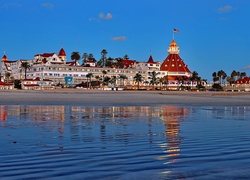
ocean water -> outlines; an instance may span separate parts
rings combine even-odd
[[[250,107],[222,106],[142,106],[108,107],[60,106],[0,106],[0,179],[6,180],[19,179],[125,179],[211,179],[250,179]]]

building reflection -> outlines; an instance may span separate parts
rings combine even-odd
[[[144,106],[118,107],[92,107],[70,106],[0,106],[0,116],[2,124],[7,124],[9,119],[24,120],[30,120],[42,127],[51,130],[56,130],[58,133],[58,138],[63,141],[65,137],[69,138],[72,142],[93,142],[98,140],[103,144],[103,148],[107,148],[110,141],[115,142],[123,142],[125,145],[134,140],[134,133],[144,133],[143,135],[148,137],[149,146],[155,144],[155,134],[160,134],[166,136],[166,141],[159,145],[162,150],[165,154],[157,158],[164,161],[166,164],[175,162],[180,153],[180,146],[181,142],[180,131],[181,122],[186,118],[192,108],[188,108],[175,106],[164,106],[160,107]],[[212,109],[206,109],[207,113],[213,113],[214,116],[228,117],[237,116],[242,116],[243,119],[247,119],[249,107],[235,107],[217,108],[216,110],[210,107]],[[154,129],[157,120],[162,128],[163,129]],[[59,147],[63,150],[63,142]]]
[[[1,120],[0,118],[1,121],[6,121],[7,117],[7,113],[6,106],[0,106],[0,116]]]
[[[179,134],[180,128],[180,124],[181,120],[183,120],[188,113],[190,111],[186,108],[174,106],[170,106],[168,107],[163,107],[162,110],[162,115],[161,117],[165,126],[166,126],[166,144],[163,144],[162,147],[165,148],[166,155],[161,157],[161,160],[165,160],[166,161],[165,164],[176,162],[177,157],[180,155],[180,148],[181,138]]]

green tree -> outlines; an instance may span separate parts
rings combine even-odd
[[[237,73],[234,69],[231,74],[231,76],[233,79],[234,82],[235,80],[236,75],[237,77]]]
[[[121,57],[117,58],[116,57],[116,62],[115,66],[118,68],[124,68],[123,59],[124,58],[119,58]]]
[[[241,72],[240,74],[240,78],[242,78],[246,77],[246,72]]]
[[[106,63],[106,56],[108,52],[104,49],[101,51],[101,63],[102,61],[101,67],[105,67]]]
[[[11,77],[11,73],[9,72],[5,72],[5,78],[7,83],[9,83],[10,77]]]
[[[104,84],[108,84],[110,82],[111,78],[107,76],[105,76],[103,80]]]
[[[149,79],[151,79],[150,82],[151,85],[152,83],[153,87],[153,91],[154,89],[154,85],[158,83],[159,79],[157,76],[161,73],[159,72],[154,71],[152,72],[148,72],[149,77],[150,75]]]
[[[91,52],[88,57],[88,59],[94,62],[96,62],[96,60]]]
[[[218,71],[217,75],[219,78],[220,83],[221,85],[223,80],[224,81],[227,76],[228,75],[224,72],[226,71],[221,70],[219,71]]]
[[[123,87],[124,85],[124,81],[128,79],[128,77],[126,75],[122,74],[120,74],[119,77],[120,80],[121,78],[122,82]]]
[[[84,53],[83,53],[82,57],[83,61],[82,65],[84,65],[87,61],[89,56],[86,52]]]
[[[17,79],[19,80],[14,80],[14,88],[21,89],[21,80]]]
[[[212,74],[214,85],[216,81],[217,82],[219,79],[219,77],[218,77],[216,72],[213,72]]]
[[[144,81],[143,80],[143,78],[141,74],[139,73],[135,73],[137,74],[133,77],[137,84],[137,88],[139,91],[140,82]]]
[[[74,60],[75,62],[75,67],[77,65],[77,61],[79,61],[81,57],[79,52],[72,52],[71,55],[71,60]]]
[[[87,83],[89,87],[90,89],[91,87],[92,80],[91,82],[92,77],[94,77],[93,73],[89,73],[86,75],[87,81]],[[88,84],[88,80],[89,78],[89,82]]]
[[[126,53],[123,58],[123,59],[128,60],[129,58],[129,57]]]
[[[27,70],[30,70],[31,69],[31,65],[26,61],[22,61],[24,62],[21,62],[21,69],[24,69],[25,77],[26,80],[27,78],[26,79],[27,74]]]

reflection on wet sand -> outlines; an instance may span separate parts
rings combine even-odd
[[[0,106],[0,117],[2,122],[6,122],[10,119],[15,118],[21,120],[31,120],[44,126],[44,128],[56,128],[59,133],[59,138],[62,140],[65,128],[69,128],[69,134],[71,134],[71,141],[76,142],[89,142],[93,141],[98,137],[103,143],[111,139],[118,141],[124,141],[124,143],[128,143],[133,136],[130,132],[128,126],[130,123],[137,122],[147,122],[149,142],[151,145],[153,142],[153,136],[154,132],[152,131],[153,121],[154,118],[161,119],[163,124],[165,127],[166,142],[160,145],[164,152],[166,152],[166,156],[160,157],[157,159],[167,159],[172,158],[170,162],[175,161],[173,158],[179,156],[181,139],[179,135],[180,122],[189,112],[191,110],[183,107],[173,106],[152,107],[146,106],[120,107],[91,107],[69,106]],[[218,116],[222,117],[228,115],[233,116],[237,116],[241,115],[244,120],[247,110],[246,108],[232,107],[225,108],[223,109],[212,109],[213,116]],[[123,127],[119,131],[107,132],[107,126],[111,125],[115,125]],[[99,125],[99,135],[91,133],[96,125]],[[69,126],[65,127],[67,123],[65,125],[65,120],[69,120]],[[50,126],[46,125],[49,120]]]
[[[172,170],[181,166],[188,169],[189,165],[187,158],[184,163],[182,157],[193,159],[193,148],[197,147],[197,143],[202,146],[203,138],[198,141],[193,142],[187,139],[185,124],[189,122],[193,117],[200,118],[208,115],[206,121],[200,121],[201,124],[208,123],[227,118],[243,120],[247,119],[249,107],[201,107],[199,108],[171,106],[158,106],[153,107],[145,106],[121,107],[92,107],[70,106],[0,106],[0,126],[3,139],[1,146],[9,151],[2,150],[1,163],[5,163],[0,171],[0,177],[3,172],[12,175],[12,170],[20,167],[21,171],[24,167],[27,172],[24,176],[31,173],[29,164],[32,164],[35,160],[36,171],[45,168],[55,167],[55,161],[58,168],[54,171],[41,172],[46,174],[46,177],[53,177],[62,171],[62,173],[85,175],[91,171],[100,176],[105,175],[106,172],[113,172],[114,176],[128,172],[142,172],[146,169],[152,169],[153,173],[162,176],[174,175],[178,170]],[[204,159],[204,149],[209,146],[205,145],[196,151],[201,151],[200,156]],[[212,136],[212,143],[217,139]],[[214,143],[209,148],[209,150],[213,149]],[[84,163],[85,171],[81,170]],[[16,142],[14,147],[10,142]],[[217,144],[214,148],[217,154]],[[19,161],[20,153],[23,158]],[[27,138],[17,139],[21,136]],[[37,163],[35,158],[40,158]],[[11,156],[15,160],[9,160]],[[235,141],[229,141],[229,144]],[[115,170],[118,166],[119,170]]]

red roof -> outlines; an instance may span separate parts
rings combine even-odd
[[[151,55],[150,55],[149,59],[147,63],[155,64],[153,63],[155,63]]]
[[[66,54],[63,48],[61,48],[59,52],[58,56],[66,56]]]
[[[46,58],[53,56],[55,53],[45,53],[43,54],[37,54],[34,56],[40,56]]]
[[[13,86],[13,84],[11,83],[7,83],[0,81],[0,85],[3,86]]]
[[[234,82],[237,84],[249,84],[250,80],[250,78],[248,77],[243,77],[245,78],[240,78]]]
[[[37,77],[33,79],[24,79],[21,81],[41,81],[41,79],[38,77]],[[47,79],[43,79],[42,81],[53,81],[48,79]]]
[[[122,62],[124,66],[124,68],[127,68],[133,65],[135,62],[134,60],[122,60]]]
[[[66,64],[68,64],[70,66],[75,66],[76,62],[74,61],[72,62],[66,62]]]
[[[2,61],[8,61],[8,59],[6,55],[5,54],[2,58]]]
[[[191,72],[187,66],[184,62],[180,57],[178,54],[169,54],[162,64],[160,69],[161,71],[178,72],[186,72],[191,73]]]

